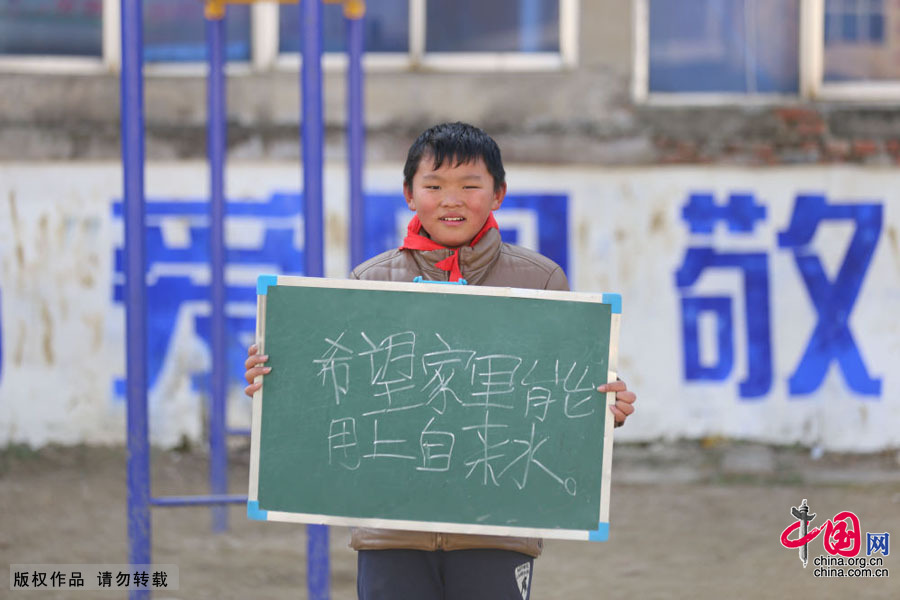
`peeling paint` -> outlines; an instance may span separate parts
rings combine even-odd
[[[11,189],[9,193],[10,219],[12,224],[12,228],[15,238],[15,252],[18,265],[21,271],[24,267],[24,250],[20,236],[21,226],[19,221],[15,191]]]
[[[898,236],[896,228],[893,226],[889,226],[887,229],[888,238],[894,255],[895,260],[900,264],[900,242],[898,242]]]
[[[25,350],[27,335],[26,327],[24,321],[20,320],[17,323],[17,329],[16,344],[14,354],[14,365],[18,367],[22,366],[24,359]]]
[[[42,348],[45,361],[49,365],[53,365],[55,361],[54,359],[53,340],[53,322],[51,314],[46,303],[42,303],[41,308],[41,321],[43,325]]]
[[[650,224],[650,233],[658,233],[662,232],[665,228],[666,223],[666,219],[665,210],[659,209],[655,210],[652,216]]]

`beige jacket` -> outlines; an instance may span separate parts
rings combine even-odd
[[[535,252],[502,242],[498,229],[488,231],[474,247],[460,248],[460,265],[462,276],[469,285],[478,285],[535,289],[569,290],[568,282],[562,269],[552,261]],[[424,550],[499,549],[515,551],[536,557],[542,552],[542,540],[535,538],[508,537],[362,528],[353,528],[350,544],[353,549],[411,549]],[[381,254],[358,266],[350,275],[354,279],[410,282],[418,275],[427,280],[447,281],[450,274],[434,265],[451,254],[451,250],[417,251],[396,249]]]

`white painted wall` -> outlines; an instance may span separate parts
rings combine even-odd
[[[624,302],[620,371],[639,396],[638,413],[617,435],[622,440],[674,439],[718,435],[776,443],[800,443],[835,450],[871,451],[900,446],[900,326],[893,313],[900,304],[900,172],[896,169],[817,167],[755,169],[708,167],[590,169],[508,165],[510,192],[551,192],[569,195],[569,270],[575,290],[621,292]],[[124,374],[124,310],[111,299],[114,282],[113,250],[122,240],[121,222],[112,217],[111,203],[122,194],[121,169],[116,163],[2,163],[0,171],[0,444],[117,443],[124,441],[124,403],[112,393],[112,379]],[[843,373],[833,361],[822,385],[812,395],[790,396],[787,383],[806,347],[817,317],[791,251],[778,247],[777,234],[787,228],[797,192],[823,192],[831,203],[877,202],[883,206],[884,227],[848,323],[869,373],[883,382],[880,396],[859,396],[847,386]],[[688,247],[710,245],[720,250],[768,253],[774,380],[769,394],[752,401],[738,397],[738,382],[748,370],[741,279],[732,272],[705,273],[693,290],[698,293],[726,293],[734,298],[735,357],[733,373],[723,382],[686,382],[682,366],[681,297],[674,278]],[[191,387],[190,374],[209,368],[209,351],[194,330],[193,317],[205,310],[201,303],[185,303],[179,315],[157,384],[150,394],[151,439],[162,446],[202,439],[203,400]],[[751,235],[735,236],[718,224],[714,236],[690,236],[680,212],[690,192],[711,191],[722,204],[730,192],[753,192],[769,214]],[[227,196],[263,199],[276,190],[299,190],[301,173],[294,163],[237,163],[227,167]],[[326,168],[326,275],[343,278],[349,268],[346,248],[346,176],[340,165]],[[207,169],[203,163],[149,164],[146,179],[147,197],[202,198],[207,190]],[[852,229],[848,224],[830,224],[820,227],[812,244],[831,279],[843,259]],[[397,193],[401,182],[401,164],[370,165],[366,178],[366,192]],[[230,424],[248,426],[249,404],[236,384],[230,393]],[[227,224],[230,244],[251,243],[254,233],[235,219]],[[711,362],[712,336],[701,337],[701,356]],[[255,276],[246,269],[227,272],[233,283]],[[191,277],[202,277],[200,269],[188,267]]]

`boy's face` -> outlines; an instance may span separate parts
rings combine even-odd
[[[421,160],[410,186],[404,185],[404,193],[409,208],[416,212],[424,228],[435,242],[447,247],[454,248],[467,245],[481,229],[492,211],[500,208],[506,192],[506,183],[502,184],[498,190],[494,190],[494,181],[482,159],[454,166],[455,160],[445,160],[439,169],[435,170],[432,156],[426,154]]]

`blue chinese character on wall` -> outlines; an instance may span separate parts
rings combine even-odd
[[[734,302],[730,296],[699,296],[690,289],[707,269],[736,270],[742,277],[744,307],[746,312],[747,376],[739,385],[740,397],[745,398],[760,398],[769,392],[772,382],[768,258],[764,252],[724,252],[716,250],[707,244],[689,247],[682,264],[676,274],[676,283],[682,296],[682,332],[684,344],[684,378],[689,381],[722,381],[729,377],[734,367]],[[692,233],[701,235],[712,234],[718,222],[726,223],[729,231],[737,233],[752,233],[757,222],[765,219],[766,209],[750,194],[732,194],[724,205],[717,205],[712,194],[692,193],[682,213]],[[700,317],[706,313],[716,318],[717,361],[713,364],[703,364],[701,360],[699,326]]]
[[[753,194],[731,194],[726,203],[718,204],[711,193],[691,193],[681,215],[695,238],[676,274],[676,283],[681,295],[684,376],[687,381],[725,381],[734,370],[735,319],[733,298],[726,295],[701,296],[691,290],[706,270],[729,269],[741,273],[745,314],[748,365],[746,378],[739,383],[740,398],[757,399],[769,393],[773,384],[768,257],[766,250],[748,252],[713,248],[702,236],[709,236],[720,223],[725,223],[728,231],[737,235],[753,233],[756,223],[766,220],[766,208],[756,202]],[[824,195],[801,194],[796,197],[790,223],[778,236],[778,247],[791,250],[815,311],[817,322],[805,349],[787,383],[790,396],[808,395],[819,389],[832,362],[837,362],[845,381],[851,390],[862,396],[881,396],[881,380],[870,375],[849,326],[849,320],[881,233],[883,206],[876,203],[852,203],[830,204]],[[820,225],[827,221],[851,222],[856,228],[834,281],[828,279],[820,257],[812,249],[811,242]],[[716,361],[705,364],[701,358],[700,321],[705,314],[715,319]]]
[[[194,331],[208,346],[211,342],[210,317],[211,298],[209,205],[208,200],[149,199],[146,206],[147,324],[148,383],[151,390],[156,385],[169,350],[180,314],[189,306]],[[300,240],[302,229],[302,196],[297,193],[275,193],[263,201],[247,199],[226,201],[226,303],[225,307],[226,325],[227,369],[232,382],[243,382],[246,347],[255,334],[256,296],[256,273],[303,274],[304,255]],[[121,303],[124,297],[124,249],[118,246],[115,250],[114,302]],[[194,389],[208,390],[209,372],[194,378]],[[124,379],[114,380],[114,398],[123,399],[125,394]],[[173,225],[187,232],[175,240],[165,232]],[[113,203],[113,217],[122,221],[122,202]]]
[[[845,204],[829,204],[824,195],[798,195],[789,226],[778,237],[779,247],[791,249],[817,315],[817,322],[800,362],[788,381],[791,395],[810,394],[821,386],[831,361],[837,362],[849,387],[858,394],[866,396],[881,396],[881,380],[870,376],[849,326],[849,319],[879,239],[882,227],[882,205],[873,203]],[[856,227],[845,256],[834,281],[829,281],[819,257],[813,253],[810,244],[819,225],[827,221],[851,221]]]

